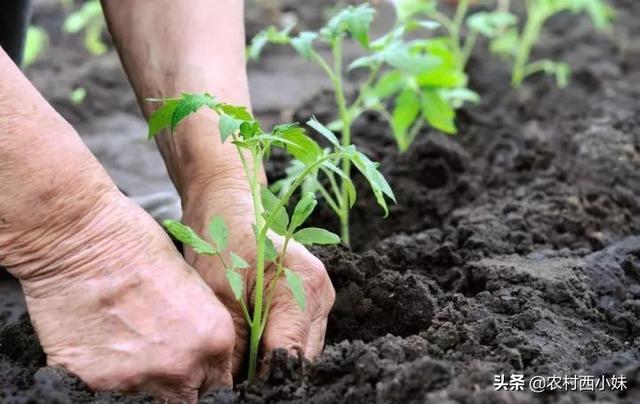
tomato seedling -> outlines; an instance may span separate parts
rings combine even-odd
[[[106,27],[106,23],[104,19],[101,3],[97,0],[91,0],[84,3],[80,9],[69,14],[63,24],[63,29],[66,33],[77,34],[84,30],[84,44],[86,49],[93,55],[98,56],[105,54],[108,48],[102,39],[103,32]]]
[[[533,48],[538,41],[545,23],[552,17],[562,12],[587,13],[597,30],[603,30],[608,28],[615,12],[604,0],[524,0],[526,8],[526,18],[522,30],[518,30],[517,17],[507,11],[503,12],[508,24],[504,25],[501,30],[495,30],[487,35],[490,39],[490,49],[494,52],[503,56],[512,64],[512,85],[518,89],[528,76],[538,73],[543,73],[554,76],[558,87],[565,87],[568,83],[571,69],[567,63],[544,59],[531,62],[530,55]]]
[[[354,121],[365,111],[376,111],[389,123],[398,146],[402,152],[406,151],[416,136],[426,123],[445,133],[456,133],[455,109],[467,101],[477,101],[477,95],[466,88],[467,77],[460,68],[456,55],[450,50],[445,39],[437,38],[410,40],[406,39],[407,34],[414,31],[436,29],[440,24],[420,18],[420,8],[409,7],[403,2],[397,2],[398,17],[393,28],[386,34],[375,40],[370,40],[370,31],[375,12],[373,8],[366,4],[344,8],[328,21],[324,27],[316,32],[302,32],[295,36],[291,34],[292,26],[281,30],[271,27],[255,36],[248,50],[248,58],[257,59],[267,43],[291,45],[300,56],[317,64],[332,82],[338,114],[338,120],[328,125],[329,129],[341,132],[340,141],[343,148],[351,144],[351,128]],[[349,191],[352,160],[344,157],[340,163],[345,177],[340,178],[330,173],[327,187],[316,181],[317,189],[308,186],[309,191],[320,193],[340,219],[342,241],[349,245]],[[368,78],[361,84],[357,95],[352,102],[348,102],[344,86],[345,68],[343,53],[345,38],[352,38],[364,49],[365,55],[352,61],[346,70],[368,69]],[[293,178],[286,178],[275,187],[281,193],[287,190]],[[323,45],[331,49],[331,58],[325,58],[317,48]],[[300,171],[300,164],[294,161],[287,173],[294,175]]]
[[[342,177],[346,185],[348,207],[352,206],[356,197],[355,189],[350,179],[334,162],[348,160],[366,177],[381,206],[387,211],[385,196],[393,200],[393,193],[383,176],[377,169],[377,165],[351,145],[340,144],[333,134],[314,118],[307,124],[317,130],[333,145],[333,150],[325,151],[307,134],[304,128],[294,123],[275,126],[270,133],[264,132],[260,125],[245,108],[224,103],[209,94],[183,94],[180,98],[156,100],[164,104],[149,118],[149,137],[152,138],[165,128],[169,128],[172,134],[177,125],[189,115],[204,107],[214,111],[219,117],[219,131],[222,142],[231,141],[237,149],[251,193],[254,210],[254,227],[256,247],[256,255],[252,266],[242,257],[228,249],[229,230],[221,217],[213,217],[208,227],[210,240],[205,239],[191,228],[177,221],[171,220],[164,222],[166,229],[177,239],[190,247],[198,254],[218,257],[225,269],[227,280],[250,329],[249,380],[253,380],[255,376],[259,343],[267,322],[276,282],[283,274],[294,298],[301,311],[306,310],[304,286],[294,270],[284,267],[284,259],[289,243],[293,240],[305,245],[339,243],[341,238],[327,230],[311,227],[301,228],[318,204],[313,193],[304,193],[290,214],[286,211],[291,197],[306,181],[317,181],[319,173],[328,173]],[[283,149],[297,160],[301,168],[282,196],[277,196],[260,183],[262,162],[274,147]],[[238,271],[246,270],[251,266],[255,268],[255,286],[245,289],[244,278]],[[276,272],[269,284],[265,286],[265,270],[269,262]],[[245,300],[247,290],[254,290],[255,298],[251,314]],[[269,234],[278,234],[282,239],[281,247],[278,251]]]

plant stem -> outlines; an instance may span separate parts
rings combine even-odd
[[[278,258],[278,262],[276,266],[276,271],[274,276],[271,280],[268,287],[267,297],[264,316],[262,322],[260,326],[260,338],[263,333],[267,323],[271,305],[275,291],[276,284],[278,279],[282,274],[284,267],[283,263],[287,248],[288,248],[288,244],[292,237],[288,236],[285,238],[281,252]]]
[[[478,32],[472,30],[468,35],[463,46],[461,55],[460,60],[460,69],[464,72],[470,56],[478,37]]]
[[[259,347],[262,316],[262,304],[264,284],[264,247],[265,243],[264,238],[257,241],[257,245],[258,249],[257,254],[256,275],[255,286],[255,295],[254,310],[252,322],[250,329],[250,343],[249,364],[248,379],[251,384],[254,381],[256,372]]]
[[[452,48],[456,54],[460,69],[464,70],[463,55],[463,50],[461,44],[461,35],[462,27],[464,23],[464,19],[467,13],[470,4],[470,0],[459,0],[455,15],[453,20],[451,36]]]
[[[244,301],[244,299],[240,299],[239,302],[243,315],[244,318],[247,324],[250,326],[252,325],[252,321],[250,316],[246,305]],[[232,269],[228,264],[225,259],[223,254],[221,252],[217,251],[216,250],[216,255],[218,256],[222,263],[225,270],[232,270]]]
[[[250,345],[249,362],[248,379],[250,383],[254,381],[256,372],[260,338],[260,325],[262,317],[262,311],[264,284],[264,271],[265,265],[264,258],[265,236],[262,232],[256,231],[256,244],[257,248],[256,261],[255,298],[253,316],[250,320],[249,324],[250,328]],[[262,223],[262,207],[260,193],[259,174],[262,157],[262,153],[257,146],[251,150],[253,162],[253,171],[251,172],[245,157],[241,150],[238,148],[245,175],[249,180],[254,208],[255,223],[256,229],[261,229]],[[233,134],[234,140],[237,141],[237,135]]]
[[[525,70],[533,44],[535,43],[545,19],[545,15],[536,8],[536,6],[527,1],[527,13],[528,17],[521,37],[520,44],[514,63],[512,74],[512,86],[519,88],[522,84],[525,77],[526,77]]]
[[[341,143],[344,147],[348,147],[351,143],[351,120],[345,97],[342,80],[343,46],[343,38],[338,36],[333,43],[332,50],[334,59],[333,80],[333,84],[335,92],[336,103],[338,107],[339,117],[342,122],[342,128]],[[349,217],[349,212],[348,203],[340,203],[341,211],[339,215],[341,230],[341,238],[344,245],[350,246]],[[350,159],[342,159],[342,170],[350,179],[351,163]],[[346,185],[343,181],[341,192],[341,202],[348,201],[348,194]]]
[[[306,167],[296,178],[283,197],[278,202],[271,212],[272,212],[265,222],[259,234],[260,237],[266,237],[266,232],[270,227],[275,217],[279,212],[288,202],[291,197],[307,176],[321,164],[328,161],[344,157],[341,153],[335,153],[335,152],[324,156]]]

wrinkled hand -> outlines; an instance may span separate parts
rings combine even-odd
[[[76,374],[95,390],[142,391],[150,392],[165,402],[175,403],[196,402],[199,392],[232,385],[231,362],[235,334],[229,313],[195,271],[187,265],[163,231],[146,213],[118,192],[95,207],[91,217],[59,221],[69,230],[69,234],[42,234],[39,238],[43,245],[56,246],[52,251],[46,250],[41,258],[32,255],[12,272],[21,279],[31,317],[50,366],[61,366]],[[31,275],[35,266],[49,271],[44,275]],[[67,209],[72,212],[74,207],[68,204]]]
[[[293,355],[303,354],[306,359],[313,359],[322,352],[328,316],[335,299],[335,292],[323,264],[303,246],[290,240],[283,266],[297,272],[304,284],[306,296],[306,309],[303,313],[295,302],[283,276],[279,279],[262,340],[262,348],[266,359],[275,348],[285,348]],[[229,251],[233,251],[251,264],[255,262],[255,239],[252,228],[254,222],[251,195],[244,177],[213,180],[192,189],[190,197],[184,199],[184,209],[183,222],[192,227],[198,234],[207,235],[207,226],[212,216],[218,215],[223,217],[229,229]],[[237,374],[248,348],[249,331],[239,304],[235,299],[226,278],[222,265],[217,257],[196,255],[189,247],[185,253],[186,261],[195,268],[231,313],[236,330],[236,340],[232,363],[233,373]],[[241,270],[245,280],[245,300],[252,315],[252,293],[255,275],[255,270]],[[276,268],[272,265],[265,270],[265,285],[273,276]],[[281,247],[282,239],[272,237],[277,249]],[[264,373],[267,368],[263,365],[259,372]]]

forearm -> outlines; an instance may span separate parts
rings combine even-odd
[[[145,116],[149,116],[157,104],[150,103],[145,99],[173,97],[183,92],[209,92],[225,102],[250,107],[250,102],[244,53],[243,0],[192,0],[188,1],[162,0],[102,0],[109,27],[128,75]],[[215,176],[242,176],[240,161],[234,146],[228,143],[222,144],[218,136],[217,119],[211,111],[202,111],[179,128],[177,136],[170,137],[167,133],[157,137],[160,150],[165,160],[170,175],[179,192],[184,195],[189,187]]]
[[[34,254],[49,254],[55,246],[46,244],[44,234],[64,234],[70,232],[69,223],[89,213],[105,193],[116,190],[114,184],[75,132],[42,97],[11,60],[5,52],[0,50],[0,149],[0,264],[10,267],[32,258]]]

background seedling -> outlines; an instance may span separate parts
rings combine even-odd
[[[32,25],[28,27],[25,43],[23,58],[23,64],[28,67],[37,61],[44,52],[49,42],[49,37],[46,31],[42,28]]]
[[[86,49],[92,54],[98,56],[105,54],[108,48],[102,39],[102,33],[106,26],[100,2],[97,0],[91,0],[84,3],[80,9],[69,14],[63,24],[63,29],[65,33],[76,34],[84,31],[84,44]]]
[[[512,86],[520,87],[526,77],[540,72],[554,76],[559,87],[567,86],[570,73],[570,67],[567,63],[554,61],[546,59],[530,62],[530,52],[538,40],[544,25],[550,18],[559,13],[567,11],[575,13],[587,13],[596,28],[600,30],[606,29],[614,15],[613,9],[602,0],[525,0],[526,10],[526,20],[520,33],[515,23],[509,24],[508,28],[497,35],[491,37],[491,50],[504,56],[512,63]]]
[[[268,133],[263,131],[260,125],[245,108],[226,104],[207,94],[184,94],[179,98],[160,100],[163,104],[149,119],[149,137],[153,137],[166,127],[172,132],[179,123],[192,113],[204,107],[213,110],[219,117],[219,130],[222,142],[231,141],[236,147],[251,191],[254,208],[254,228],[256,244],[256,256],[252,258],[256,273],[254,286],[255,296],[252,314],[245,302],[246,287],[240,271],[247,270],[250,266],[244,258],[229,250],[227,242],[229,231],[221,217],[212,217],[208,230],[210,240],[206,240],[189,227],[179,222],[171,220],[163,224],[174,237],[192,248],[198,254],[218,257],[223,265],[231,289],[242,310],[245,320],[250,328],[249,381],[253,380],[255,376],[259,343],[266,324],[277,281],[283,275],[300,309],[306,310],[305,297],[303,283],[294,270],[283,266],[288,244],[293,240],[305,245],[320,244],[334,244],[340,241],[338,236],[324,229],[302,226],[312,213],[317,203],[313,193],[305,193],[295,206],[291,215],[287,210],[291,196],[309,179],[316,181],[320,172],[331,172],[343,178],[347,188],[347,202],[350,207],[355,201],[355,189],[349,178],[334,162],[347,160],[354,164],[367,179],[381,206],[387,211],[385,196],[394,199],[392,191],[375,164],[351,145],[340,144],[332,133],[316,120],[312,120],[307,123],[326,137],[334,147],[332,151],[325,151],[297,124],[285,124],[276,126]],[[261,164],[274,147],[283,149],[295,158],[300,168],[282,196],[277,196],[260,183]],[[271,264],[276,273],[268,285],[265,284],[265,270]],[[270,238],[273,233],[282,237],[281,249],[277,250],[274,241]]]
[[[338,114],[338,120],[329,125],[330,129],[341,132],[339,143],[343,148],[351,144],[351,125],[366,110],[377,111],[391,126],[398,146],[404,153],[425,123],[446,133],[455,133],[455,108],[461,106],[464,101],[477,101],[477,95],[466,88],[467,77],[460,68],[457,57],[441,38],[412,40],[406,40],[408,32],[438,28],[439,24],[427,19],[420,19],[421,8],[410,5],[415,2],[397,2],[398,18],[392,30],[376,40],[370,41],[370,27],[376,11],[367,4],[346,7],[329,20],[323,28],[316,32],[304,32],[292,37],[290,27],[281,30],[271,27],[255,36],[248,50],[248,57],[256,59],[267,43],[291,45],[303,58],[315,62],[326,74],[333,86]],[[342,241],[349,245],[349,192],[352,160],[344,158],[339,162],[345,177],[326,172],[329,183],[325,186],[317,181],[309,183],[307,189],[321,194],[340,219]],[[345,65],[343,54],[344,42],[347,37],[358,42],[367,55],[350,62],[347,70],[368,69],[368,78],[361,84],[357,96],[352,102],[348,102],[344,87]],[[331,49],[331,59],[325,59],[316,49],[317,44],[323,44]],[[286,178],[275,187],[282,194],[287,190],[292,178]],[[300,164],[294,161],[287,173],[291,176],[299,172]],[[334,136],[330,131],[326,131],[325,137]]]

